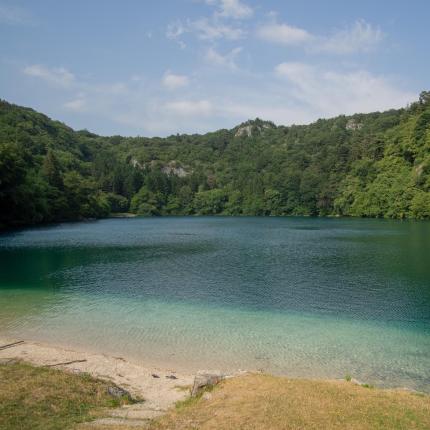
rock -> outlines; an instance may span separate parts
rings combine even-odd
[[[160,378],[160,376],[156,374],[152,374],[152,377],[155,378]]]
[[[165,376],[167,379],[171,379],[174,380],[179,379],[174,375],[167,375]]]
[[[361,385],[360,386],[364,384],[360,381],[354,378],[351,378],[350,382],[353,384],[357,385]]]
[[[352,118],[348,120],[346,126],[344,127],[348,130],[360,130],[363,126],[363,124],[356,121],[356,120]]]
[[[110,395],[117,398],[126,397],[131,397],[130,393],[126,390],[117,386],[109,386],[107,390]]]
[[[181,166],[177,166],[175,161],[171,161],[169,164],[161,168],[161,171],[165,174],[169,176],[172,175],[182,178],[186,177],[189,173],[182,167]]]
[[[225,379],[225,375],[219,372],[199,372],[195,377],[193,387],[191,392],[191,396],[195,396],[204,388],[213,386],[217,384],[224,379]]]
[[[235,137],[245,136],[250,137],[252,136],[252,126],[250,125],[244,125],[246,126],[239,127],[235,134]]]

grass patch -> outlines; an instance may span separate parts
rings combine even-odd
[[[179,430],[192,429],[209,430],[252,429],[256,430],[299,429],[346,429],[353,430],[378,429],[382,430],[392,429],[413,430],[430,428],[430,396],[392,390],[370,389],[342,381],[321,381],[293,380],[265,375],[248,375],[224,381],[213,389],[211,400],[197,398],[180,403],[165,416],[153,423],[151,430],[175,429]]]
[[[366,383],[360,385],[365,388],[372,389],[374,388],[374,386]]]
[[[91,420],[100,414],[107,408],[111,408],[132,402],[129,398],[115,398],[107,393],[107,388],[112,385],[107,382],[98,380],[87,374],[73,374],[58,370],[40,367],[36,367],[20,362],[8,364],[0,364],[0,430],[62,430],[72,428],[77,424]]]

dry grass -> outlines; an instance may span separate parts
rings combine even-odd
[[[401,391],[383,390],[361,387],[345,381],[319,381],[293,380],[265,375],[247,375],[225,381],[211,391],[211,399],[192,398],[180,403],[165,416],[152,423],[151,430],[184,429],[216,430],[247,429],[263,430],[294,429],[340,429],[344,430],[365,429],[430,429],[430,396]],[[119,406],[120,402],[106,394],[108,384],[85,375],[75,375],[51,369],[39,368],[20,363],[0,365],[0,430],[57,430],[81,428],[96,430],[132,430],[138,427],[93,425],[80,427],[84,423],[97,416],[104,415],[107,407]]]
[[[173,411],[153,424],[152,429],[156,430],[169,429],[197,429],[206,430],[215,429],[219,430],[244,429],[268,430],[283,429],[361,429],[402,429],[406,430],[421,429],[430,429],[430,396],[400,391],[382,390],[361,387],[345,381],[320,381],[292,380],[264,375],[249,375],[225,381],[213,391],[211,400],[198,399],[183,402]]]
[[[129,403],[129,399],[115,399],[107,393],[107,387],[112,384],[95,379],[87,375],[76,375],[57,370],[33,366],[22,363],[0,364],[0,430],[62,430],[72,428],[78,423],[86,422],[107,408],[116,407],[123,403]]]

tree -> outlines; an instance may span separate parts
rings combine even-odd
[[[153,193],[144,185],[139,191],[131,200],[130,208],[131,212],[142,215],[160,215],[159,204],[157,200],[157,196]]]
[[[203,215],[211,215],[220,214],[223,210],[225,204],[227,200],[227,194],[224,190],[220,189],[212,189],[214,190],[201,191],[195,194],[193,202],[193,208],[196,214]]]
[[[42,165],[42,171],[50,185],[59,189],[63,189],[63,181],[60,166],[58,160],[54,154],[52,150],[48,150]]]

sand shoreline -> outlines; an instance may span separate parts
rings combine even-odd
[[[186,409],[177,410],[171,407],[178,401],[186,399],[190,393],[189,388],[195,376],[132,363],[121,357],[90,353],[45,344],[33,341],[26,341],[0,336],[0,363],[6,364],[10,360],[18,359],[37,366],[53,366],[67,372],[88,373],[98,378],[113,382],[144,401],[104,411],[93,420],[80,424],[77,428],[90,430],[103,429],[161,428],[165,429],[178,428],[200,428],[199,424],[212,423],[208,428],[230,429],[232,422],[248,424],[255,421],[255,428],[284,428],[286,420],[300,420],[311,424],[309,428],[316,428],[315,422],[328,429],[327,423],[335,423],[337,428],[344,428],[346,423],[351,423],[351,428],[376,428],[373,424],[384,422],[398,424],[398,420],[408,424],[417,420],[416,415],[411,419],[410,413],[418,413],[424,427],[403,427],[408,428],[428,428],[425,424],[428,420],[428,397],[419,396],[393,389],[371,390],[359,386],[360,381],[292,379],[252,373],[240,378],[238,373],[227,379],[219,390],[204,394],[198,402],[186,402]],[[58,388],[59,399],[63,397],[63,388]],[[390,415],[392,410],[397,414],[394,418]],[[398,427],[387,425],[384,429]],[[368,425],[363,427],[363,418]],[[359,407],[358,415],[354,410]]]
[[[21,343],[0,350],[0,363],[18,359],[39,366],[47,366],[77,373],[88,373],[97,378],[111,381],[130,392],[131,395],[145,400],[142,405],[134,408],[132,412],[139,412],[140,418],[153,418],[164,413],[178,401],[186,399],[190,394],[187,388],[191,386],[195,375],[131,362],[124,358],[86,352],[51,345],[38,342],[25,340]],[[2,337],[0,339],[0,346],[20,341],[21,339]]]
[[[98,378],[112,381],[117,385],[128,390],[134,396],[143,398],[157,409],[165,411],[178,401],[186,399],[191,391],[185,388],[190,388],[198,371],[185,371],[179,365],[176,369],[166,365],[157,366],[144,360],[136,360],[132,358],[96,352],[39,341],[13,338],[0,334],[0,346],[23,340],[18,344],[6,349],[0,349],[0,362],[10,359],[18,359],[39,366],[49,366],[77,373],[82,372],[88,373]],[[260,373],[260,371],[240,370],[226,373],[232,376],[240,375],[246,373]],[[410,388],[399,386],[397,387],[378,387],[382,389],[394,389],[415,392],[423,392]],[[320,380],[339,380],[335,378],[309,378],[294,378],[295,379]],[[366,384],[366,381],[359,381],[352,378],[353,383],[359,385]],[[206,371],[219,371],[219,369],[198,369]],[[69,362],[73,363],[61,365]]]

